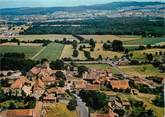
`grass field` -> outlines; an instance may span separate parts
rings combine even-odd
[[[67,35],[57,34],[45,34],[41,35],[18,35],[16,38],[22,41],[28,41],[29,40],[30,41],[38,39],[47,39],[52,41],[57,40],[63,40],[63,38],[65,38],[69,40],[78,40],[76,38],[71,35]]]
[[[131,44],[138,45],[143,45],[152,44],[153,45],[161,42],[165,42],[165,37],[161,37],[159,38],[146,38],[134,40],[125,41],[124,44],[129,45],[133,45]]]
[[[114,58],[114,56],[120,57],[124,54],[119,52],[107,51],[103,50],[102,45],[104,44],[97,43],[94,51],[92,53],[91,51],[91,56],[95,58],[98,58],[100,54],[103,58],[105,58],[109,57],[110,58]],[[88,48],[87,50],[89,50]]]
[[[97,58],[98,58],[99,55],[102,55],[103,58],[108,58],[106,57],[113,58],[114,58],[114,56],[120,57],[124,54],[119,52],[107,51],[103,50],[102,45],[101,43],[97,43],[95,48],[93,52],[92,50],[91,52],[89,48],[85,48],[84,50],[89,51],[90,51],[91,54],[92,57]],[[70,57],[73,58],[72,56],[73,52],[73,48],[72,45],[65,45],[65,46],[62,53],[60,58]],[[87,58],[84,56],[84,52],[83,51],[79,51],[79,57],[78,55],[77,59],[84,60]]]
[[[89,68],[99,69],[102,70],[106,70],[112,72],[114,74],[118,72],[112,67],[107,64],[77,64],[77,66],[85,66]]]
[[[77,64],[77,66],[85,66],[89,68],[92,68],[105,70],[111,67],[107,64]]]
[[[126,41],[131,40],[137,40],[142,38],[139,36],[131,36],[125,35],[121,36],[113,35],[80,35],[86,39],[88,39],[88,40],[92,38],[96,41],[99,42],[104,42],[116,40]]]
[[[77,115],[76,111],[69,111],[66,106],[66,105],[61,103],[57,103],[55,104],[51,104],[51,106],[46,107],[45,111],[46,109],[46,113],[45,117],[77,117]]]
[[[73,46],[71,45],[65,45],[60,58],[64,58],[67,57],[68,58],[69,57],[73,59],[73,55],[72,57],[73,53]],[[77,58],[75,59],[85,60],[86,59],[84,55],[84,52],[83,51],[79,51],[79,54]]]
[[[30,58],[36,54],[36,53],[42,49],[42,46],[0,46],[0,53],[10,53],[8,52],[13,53],[24,53],[26,58]]]
[[[151,94],[138,93],[138,95],[134,95],[121,93],[116,94],[123,100],[134,100],[143,101],[145,106],[146,106],[146,109],[150,109],[154,111],[157,117],[163,117],[164,113],[164,108],[158,107],[153,104],[152,101],[155,97],[155,95]]]
[[[144,77],[149,76],[157,76],[164,77],[165,79],[165,73],[160,73],[158,69],[154,67],[150,64],[146,64],[148,65],[137,65],[123,66],[119,66],[120,69],[127,74],[134,76]]]
[[[141,59],[145,58],[145,53],[149,54],[152,53],[155,57],[155,52],[159,52],[157,53],[161,52],[165,52],[165,49],[149,49],[145,50],[141,50],[130,52],[133,53],[133,58],[136,59]]]
[[[50,44],[46,46],[46,47],[39,55],[35,57],[36,60],[40,60],[44,58],[47,58],[49,60],[55,60],[60,58],[62,51],[64,47],[64,45],[63,44],[55,43],[50,43]]]

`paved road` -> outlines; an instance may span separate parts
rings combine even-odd
[[[88,108],[85,103],[84,103],[80,97],[75,94],[73,95],[76,97],[77,101],[77,105],[79,112],[79,117],[89,117],[89,113]]]

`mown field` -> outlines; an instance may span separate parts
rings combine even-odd
[[[24,53],[26,58],[30,58],[34,56],[36,53],[42,49],[42,46],[0,46],[0,53]]]
[[[135,65],[123,66],[119,66],[120,69],[127,74],[134,76],[144,77],[149,76],[157,76],[164,77],[165,79],[165,73],[160,73],[160,71],[156,68],[151,65],[151,64],[148,64],[144,65]]]
[[[76,38],[71,35],[56,34],[43,34],[41,35],[18,35],[16,38],[22,41],[29,41],[27,40],[32,41],[38,39],[42,40],[43,39],[52,40],[50,41],[59,40],[63,40],[63,38],[65,38],[69,40],[78,40]]]
[[[44,58],[47,58],[49,60],[55,60],[60,58],[62,51],[64,47],[64,45],[63,44],[55,43],[50,43],[50,44],[46,46],[46,47],[39,55],[35,57],[36,60],[40,60]]]
[[[161,42],[165,42],[165,37],[160,37],[158,38],[145,38],[134,40],[125,41],[124,44],[129,45],[133,45],[131,44],[136,45],[143,45],[152,44],[153,45]]]
[[[137,40],[141,39],[141,36],[135,36],[137,35],[133,36],[123,35],[122,36],[112,35],[80,35],[86,39],[88,39],[88,40],[92,38],[97,42],[100,43],[100,42],[104,42],[116,40],[127,41],[133,40]]]
[[[45,107],[46,112],[45,117],[77,117],[78,116],[76,111],[69,111],[66,106],[66,105],[61,103],[57,103],[55,104],[50,104],[50,106]]]

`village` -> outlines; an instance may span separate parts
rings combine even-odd
[[[4,117],[20,117],[24,116],[31,117],[47,117],[49,112],[47,107],[49,104],[60,103],[68,104],[70,100],[74,99],[77,101],[76,108],[76,115],[79,117],[84,117],[86,112],[86,116],[96,117],[100,117],[104,116],[111,117],[119,117],[119,113],[113,110],[121,110],[125,109],[129,111],[123,114],[130,114],[129,109],[131,108],[131,104],[128,100],[124,100],[124,99],[118,96],[116,92],[132,95],[138,95],[139,91],[132,86],[139,84],[143,85],[143,83],[137,80],[125,79],[118,78],[112,75],[112,71],[108,69],[102,70],[91,68],[84,68],[83,66],[75,67],[69,64],[66,69],[58,70],[54,70],[49,67],[49,61],[44,58],[41,63],[33,67],[30,71],[23,75],[20,71],[1,71],[1,76],[4,84],[2,85],[5,87],[1,87],[1,95],[6,97],[5,100],[7,101],[12,99],[14,102],[12,100],[9,104],[5,105],[0,104],[1,106],[1,111],[0,115]],[[84,103],[79,95],[81,91],[91,91],[102,92],[106,94],[107,98],[107,107],[105,108],[109,110],[105,113],[102,112],[100,113],[96,111],[94,113],[90,112],[88,108]],[[22,101],[24,105],[16,103],[17,98]],[[80,109],[85,109],[85,112],[81,113],[83,111]],[[8,108],[10,110],[5,110]],[[81,106],[84,105],[84,107]]]

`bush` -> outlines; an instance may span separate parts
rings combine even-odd
[[[67,107],[70,111],[71,111],[75,110],[77,105],[77,101],[75,99],[71,99],[68,104]]]

